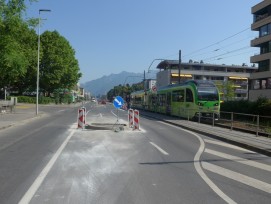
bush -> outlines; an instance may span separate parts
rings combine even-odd
[[[231,101],[226,101],[223,103],[221,103],[221,111],[228,112],[242,113],[246,114],[250,114],[266,116],[271,116],[271,101],[265,98],[258,98],[258,100],[254,102],[248,101],[249,100]]]
[[[26,96],[17,96],[17,102],[20,103],[30,103],[35,104],[36,102],[36,97]],[[40,96],[39,99],[39,104],[46,104],[53,103],[53,99],[52,99],[49,97]],[[9,100],[12,98],[10,96],[6,98]]]

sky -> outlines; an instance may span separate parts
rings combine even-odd
[[[259,53],[259,48],[250,48],[250,41],[256,37],[258,33],[250,29],[253,18],[251,7],[261,2],[260,0],[140,0],[40,0],[29,5],[25,16],[38,18],[40,9],[50,9],[52,12],[41,12],[41,19],[47,19],[42,22],[41,33],[47,30],[52,31],[56,30],[67,39],[76,53],[76,58],[79,62],[80,71],[83,75],[79,82],[84,83],[101,77],[105,75],[117,74],[123,71],[138,73],[157,70],[156,67],[161,59],[179,60],[179,50],[181,50],[181,62],[196,61],[201,61],[212,64],[241,65],[245,63],[250,66],[250,56]]]

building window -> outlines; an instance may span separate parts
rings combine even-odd
[[[260,49],[260,53],[262,54],[269,53],[271,50],[271,42],[267,42],[267,43],[262,44]]]
[[[262,37],[267,35],[270,34],[271,30],[271,24],[266,24],[268,25],[265,25],[261,27],[260,28],[259,33],[259,37]]]
[[[252,83],[252,89],[255,90],[260,89],[260,80],[253,80]]]
[[[269,60],[267,60],[259,62],[258,71],[259,72],[269,71],[269,64],[270,64]]]
[[[271,78],[264,78],[266,79],[262,79],[254,80],[252,82],[252,88],[253,90],[262,89],[271,89]]]
[[[261,80],[261,89],[266,89],[266,80]]]
[[[268,78],[267,80],[266,87],[267,89],[271,89],[271,78]]]

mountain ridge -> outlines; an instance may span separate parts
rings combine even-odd
[[[120,85],[129,84],[139,83],[139,82],[143,81],[144,77],[145,76],[141,73],[136,73],[124,71],[121,72],[117,74],[110,73],[112,74],[109,75],[105,75],[97,79],[92,80],[81,84],[81,88],[82,86],[86,91],[92,93],[90,94],[96,96],[101,95],[106,95],[107,92],[112,89],[116,86]],[[151,76],[148,76],[148,78],[153,77],[151,78],[155,78],[155,75]]]

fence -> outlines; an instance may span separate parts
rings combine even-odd
[[[216,113],[212,113],[211,111],[210,116],[202,116],[201,112],[199,111],[197,115],[194,119],[199,123],[211,124],[213,126],[219,126],[231,129],[231,130],[235,129],[237,130],[249,132],[255,134],[256,134],[256,136],[262,135],[263,136],[271,137],[271,116],[264,116],[249,114],[230,112],[226,112],[220,111],[220,115],[219,118],[214,117]],[[188,121],[190,117],[191,119],[191,114],[189,117],[189,112],[193,109],[185,109],[181,111],[186,111],[187,115],[188,115],[187,119]]]

